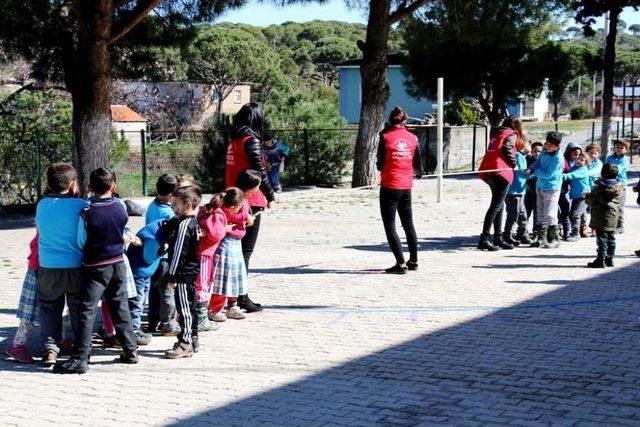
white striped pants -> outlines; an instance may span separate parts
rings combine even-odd
[[[197,302],[195,294],[195,283],[178,283],[175,294],[176,304],[176,308],[179,315],[178,318],[178,322],[181,330],[177,337],[180,342],[192,344],[192,337],[193,337],[198,335],[197,324]]]

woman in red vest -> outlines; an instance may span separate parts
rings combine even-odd
[[[253,226],[247,228],[246,233],[241,242],[245,265],[248,272],[250,258],[254,250],[260,227],[261,216],[256,214],[272,206],[276,199],[275,193],[269,182],[267,174],[267,165],[263,149],[262,134],[263,136],[264,114],[257,103],[249,103],[244,105],[234,117],[230,141],[227,149],[226,172],[226,188],[237,186],[237,179],[244,170],[252,169],[260,173],[262,180],[260,186],[260,191],[248,195],[247,199],[251,208],[251,212],[255,217]],[[238,297],[238,305],[249,313],[262,310],[261,305],[252,302],[247,294]]]
[[[477,248],[483,250],[496,251],[500,248],[513,250],[513,246],[503,241],[502,236],[502,222],[505,200],[509,186],[512,182],[514,177],[513,170],[516,166],[516,153],[517,141],[522,138],[522,124],[520,120],[508,116],[503,122],[502,126],[492,129],[492,133],[488,147],[479,169],[481,178],[489,185],[492,195],[490,205],[485,216],[483,230]],[[490,239],[492,224],[494,229],[493,244]]]
[[[411,193],[414,177],[422,176],[421,159],[419,145],[417,137],[405,128],[406,115],[400,107],[396,106],[390,115],[389,120],[384,129],[380,134],[377,156],[377,167],[381,174],[380,205],[381,214],[388,243],[396,259],[396,264],[392,267],[385,270],[388,274],[405,274],[407,270],[418,270],[418,246],[416,233],[412,218]],[[398,213],[405,233],[410,255],[409,261],[405,263],[401,243],[395,227],[396,212]]]

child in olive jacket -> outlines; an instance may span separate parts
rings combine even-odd
[[[613,260],[615,253],[616,244],[615,235],[619,217],[620,205],[624,188],[623,184],[618,178],[619,168],[615,165],[608,163],[602,167],[601,179],[597,181],[595,186],[591,192],[585,197],[587,203],[591,208],[591,216],[590,227],[596,231],[597,239],[597,258],[586,265],[591,268],[603,268],[606,266],[612,267],[614,265]]]

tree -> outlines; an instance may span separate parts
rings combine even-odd
[[[640,0],[575,0],[573,4],[573,8],[577,13],[576,18],[577,22],[583,24],[584,31],[587,36],[595,34],[592,26],[596,20],[595,18],[607,14],[609,21],[608,33],[606,39],[603,62],[603,68],[604,80],[602,98],[602,130],[600,143],[603,153],[608,153],[610,148],[610,140],[611,122],[613,106],[613,93],[616,56],[616,43],[618,32],[618,26],[622,10],[627,7],[633,7],[636,11],[640,6]]]
[[[89,174],[94,168],[109,164],[109,153],[111,124],[110,109],[111,75],[110,56],[114,46],[153,11],[162,16],[168,25],[187,24],[211,19],[219,14],[229,5],[236,7],[243,5],[243,0],[198,0],[179,2],[164,0],[99,0],[85,1],[77,0],[61,1],[35,0],[26,2],[21,0],[5,0],[0,18],[0,46],[8,55],[21,56],[34,64],[32,76],[37,81],[63,81],[72,98],[73,113],[72,128],[74,143],[73,155],[81,187],[84,191]]]
[[[636,35],[640,35],[640,24],[632,24],[632,25],[628,27],[628,29],[632,34]]]
[[[587,52],[581,45],[573,43],[562,44],[551,42],[544,48],[544,57],[547,58],[547,70],[549,97],[554,106],[553,115],[554,120],[558,121],[559,113],[559,106],[564,96],[568,85],[577,77],[586,72],[585,59]]]
[[[549,66],[545,57],[545,49],[550,30],[549,22],[553,11],[560,6],[555,1],[537,0],[488,0],[480,3],[469,0],[457,0],[432,4],[423,16],[409,21],[405,27],[405,45],[408,51],[405,67],[408,74],[408,87],[415,95],[436,98],[436,77],[445,77],[446,95],[456,98],[472,97],[477,99],[493,127],[498,125],[502,118],[505,104],[516,101],[523,95],[538,95],[543,87]]]
[[[378,133],[384,120],[384,116],[389,93],[387,82],[387,62],[390,28],[405,18],[409,17],[431,0],[370,0],[366,36],[364,42],[360,41],[358,45],[363,54],[360,69],[362,85],[362,98],[358,133],[356,141],[352,184],[353,188],[369,185],[375,182],[376,178],[375,158],[378,139]]]

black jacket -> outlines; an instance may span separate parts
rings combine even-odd
[[[169,245],[168,256],[169,264],[168,281],[174,283],[195,283],[196,278],[199,273],[200,267],[200,261],[198,258],[198,244],[201,233],[197,220],[194,216],[188,216],[184,217],[175,217],[163,223],[163,233],[168,237]]]
[[[275,200],[275,193],[269,181],[267,173],[267,166],[265,163],[263,153],[263,144],[259,136],[250,128],[246,126],[242,126],[233,129],[231,135],[231,139],[236,139],[251,135],[252,137],[247,140],[244,145],[244,149],[252,169],[256,170],[260,173],[262,180],[260,187],[260,189],[269,203]]]
[[[518,138],[517,133],[505,139],[502,149],[506,157],[506,160],[510,167],[515,168],[517,164],[515,152],[515,146],[517,142]],[[492,129],[491,133],[493,137],[494,136],[501,132],[506,130],[506,127],[499,127]]]

